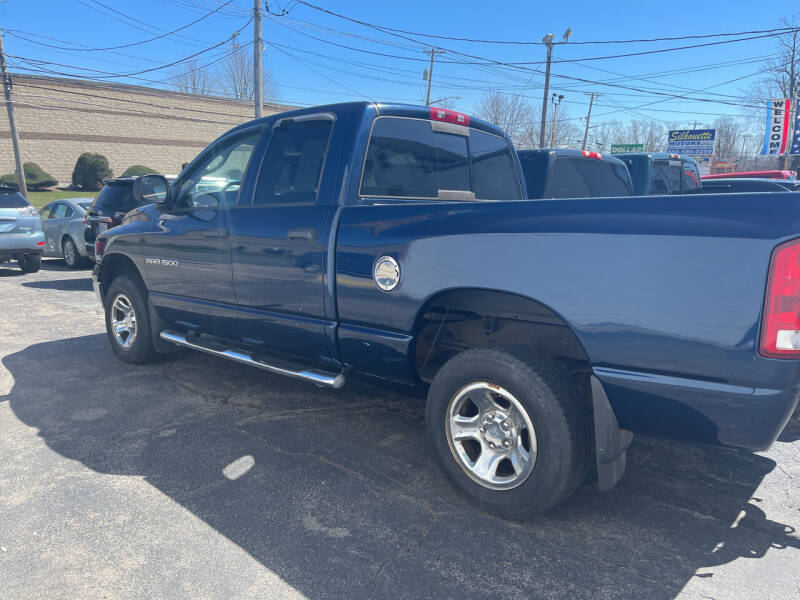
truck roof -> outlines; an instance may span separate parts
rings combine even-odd
[[[597,159],[609,162],[625,164],[615,155],[605,153],[593,152],[569,148],[541,148],[539,149],[532,149],[518,150],[518,155],[531,154],[547,154],[557,157]]]
[[[483,120],[465,114],[436,107],[428,107],[395,103],[387,103],[367,101],[353,101],[349,102],[336,103],[306,107],[278,113],[243,123],[231,129],[223,135],[242,129],[248,128],[259,122],[267,122],[289,117],[295,117],[322,112],[330,112],[336,114],[351,113],[360,113],[366,110],[373,109],[377,115],[430,119],[433,110],[445,111],[456,115],[461,114],[466,116],[470,127],[505,137],[507,137],[504,131],[495,125]]]
[[[670,159],[695,162],[695,160],[690,156],[664,152],[643,152],[639,153],[616,153],[612,155],[622,159],[629,158],[635,158],[640,157],[645,158],[649,158],[653,160],[670,160]]]

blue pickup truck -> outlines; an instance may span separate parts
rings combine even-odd
[[[348,379],[427,387],[427,430],[440,466],[458,488],[486,510],[517,520],[550,509],[567,498],[594,468],[601,490],[612,487],[623,473],[632,431],[757,450],[771,445],[797,406],[800,368],[800,205],[791,193],[575,199],[527,200],[519,159],[508,138],[493,125],[449,110],[363,102],[330,105],[283,113],[238,126],[212,143],[171,183],[156,175],[144,175],[135,183],[137,197],[152,203],[126,214],[122,224],[97,237],[94,285],[103,303],[110,346],[122,361],[140,364],[181,346],[327,387],[341,388]]]

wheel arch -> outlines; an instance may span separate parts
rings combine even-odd
[[[562,363],[582,364],[585,370],[590,370],[591,362],[585,348],[568,322],[551,307],[532,298],[512,292],[480,288],[456,288],[441,291],[428,298],[417,314],[414,329],[414,359],[418,376],[425,381],[429,381],[444,361],[462,350],[492,344],[513,344],[531,348]]]
[[[129,275],[146,290],[144,280],[134,261],[127,255],[120,253],[112,253],[104,256],[101,265],[100,275],[98,279],[101,295],[105,299],[107,291],[113,280],[121,275]]]

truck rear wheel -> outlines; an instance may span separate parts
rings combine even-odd
[[[574,385],[561,367],[547,357],[509,346],[493,346],[464,351],[451,359],[439,370],[429,389],[426,414],[427,428],[439,463],[458,488],[485,510],[510,519],[525,519],[553,508],[572,494],[585,477],[589,456],[590,433],[589,410],[579,399]]]
[[[106,294],[105,315],[107,334],[113,351],[120,360],[133,364],[149,363],[157,357],[153,344],[150,321],[145,294],[139,285],[124,274],[113,279]]]

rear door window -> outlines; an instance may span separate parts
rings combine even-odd
[[[258,179],[254,201],[255,205],[274,204],[312,204],[316,202],[323,167],[327,152],[333,121],[328,118],[303,121],[285,121],[273,130]]]
[[[466,191],[470,190],[467,137],[434,131],[429,120],[385,117],[375,120],[366,156],[360,194],[366,196],[408,198],[437,198],[440,190],[453,190]]]
[[[472,129],[470,133],[470,152],[472,164],[473,188],[476,199],[499,200],[515,200],[522,198],[515,162],[508,144],[504,138],[499,136],[478,130]]]
[[[600,197],[627,196],[633,194],[629,174],[624,165],[596,159],[584,158],[558,157],[555,163],[548,197],[559,198]]]

